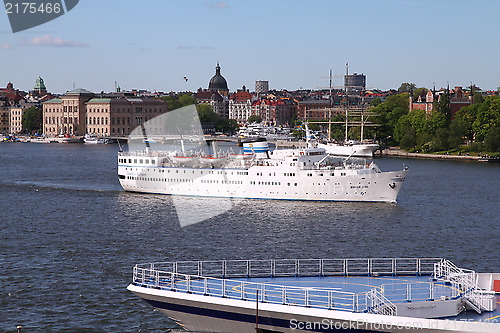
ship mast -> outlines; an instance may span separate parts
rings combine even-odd
[[[347,83],[346,81],[344,85],[345,97],[345,101],[344,105],[345,111],[345,142],[347,142],[348,138],[348,104],[348,98]],[[348,76],[348,63],[346,63],[346,79]]]
[[[331,123],[332,117],[333,100],[332,91],[332,79],[333,81],[332,67],[330,68],[329,77],[329,110],[328,129],[328,141],[331,140],[331,127],[332,121]]]

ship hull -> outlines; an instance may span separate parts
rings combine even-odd
[[[298,307],[286,305],[263,303],[259,303],[257,310],[256,303],[247,301],[221,298],[140,287],[132,284],[127,289],[163,313],[183,326],[187,330],[201,330],[205,331],[250,333],[256,331],[256,322],[259,329],[265,332],[281,333],[302,332],[414,332],[430,333],[449,332],[457,333],[488,332],[497,332],[498,326],[477,322],[418,318],[364,313],[352,313],[343,311]]]
[[[407,172],[406,170],[387,172],[370,172],[370,169],[356,170],[284,170],[277,172],[276,167],[270,166],[253,166],[247,169],[220,169],[152,166],[148,168],[119,165],[118,172],[121,185],[126,191],[172,195],[211,197],[255,199],[297,200],[312,201],[355,201],[378,202],[395,202]]]

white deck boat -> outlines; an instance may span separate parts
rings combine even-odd
[[[355,332],[490,333],[500,333],[498,302],[500,297],[495,295],[495,287],[500,281],[500,274],[480,273],[457,267],[448,260],[437,258],[370,258],[366,259],[302,259],[195,261],[140,264],[133,268],[133,280],[128,289],[187,329],[195,331],[237,333],[254,332],[279,333],[308,332]]]
[[[126,191],[178,195],[236,198],[333,201],[370,201],[395,202],[407,173],[406,169],[398,171],[382,172],[373,162],[368,164],[351,164],[333,159],[320,148],[306,148],[302,149],[287,149],[261,153],[247,154],[245,158],[238,158],[230,154],[221,157],[207,156],[189,164],[179,162],[177,157],[168,152],[147,150],[118,153],[118,177],[121,185]],[[251,149],[244,146],[245,150]]]
[[[195,109],[186,107],[168,113],[150,121],[133,131],[136,135],[132,142],[137,142],[142,149],[132,148],[129,139],[129,151],[118,153],[118,175],[121,186],[127,191],[173,195],[230,198],[251,199],[303,200],[324,201],[352,201],[395,202],[407,173],[407,168],[397,171],[383,172],[373,163],[350,163],[348,159],[340,160],[333,158],[321,148],[315,148],[308,144],[308,148],[275,150],[270,152],[266,140],[253,140],[243,144],[244,159],[228,152],[219,151],[214,147],[210,153],[195,152],[203,141],[203,133],[200,125],[192,122],[197,116]],[[144,136],[149,132],[154,133],[156,139],[161,128],[166,128],[169,138],[179,137],[180,143],[168,150],[160,150],[161,145],[144,143],[150,137]],[[189,156],[189,163],[183,162],[182,156]]]

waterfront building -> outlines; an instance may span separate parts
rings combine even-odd
[[[137,126],[142,124],[148,120],[167,111],[166,103],[160,100],[152,98],[121,98],[117,97],[109,98],[102,98],[98,97],[93,93],[84,89],[76,89],[65,94],[59,98],[53,99],[43,103],[43,117],[44,133],[47,135],[56,135],[65,134],[81,136],[88,134],[93,134],[101,136],[120,135],[128,135]]]
[[[6,97],[2,97],[4,98],[0,98],[0,132],[3,133],[9,133],[10,128],[9,123],[10,108],[10,104]]]
[[[86,133],[103,136],[110,136],[129,135],[134,128],[143,124],[147,121],[167,111],[167,106],[165,102],[154,98],[94,98],[86,103]]]
[[[23,96],[25,93],[14,88],[12,82],[9,82],[5,88],[0,88],[0,133],[10,133],[10,111],[11,107],[16,106],[23,101]]]
[[[65,134],[81,136],[85,135],[86,131],[85,126],[85,103],[94,97],[95,94],[85,89],[76,89],[66,93],[59,98],[52,99],[43,103],[43,132],[47,135],[54,135]]]
[[[22,119],[25,112],[28,108],[35,106],[36,107],[40,105],[36,103],[23,102],[25,101],[23,99],[19,104],[10,108],[9,121],[10,128],[9,133],[14,134],[18,134],[22,132],[23,130]]]
[[[296,110],[296,104],[292,100],[288,99],[282,99],[278,98],[272,99],[265,98],[252,102],[252,108],[251,115],[257,115],[261,117],[262,121],[269,124],[280,125],[289,124],[293,115]]]
[[[245,123],[252,114],[252,101],[253,97],[246,88],[244,85],[241,90],[239,89],[229,97],[229,118],[235,120],[239,123]]]
[[[298,119],[302,120],[315,119],[315,120],[322,119],[329,119],[330,116],[334,116],[337,112],[331,113],[331,109],[330,106],[331,104],[329,100],[321,99],[306,99],[308,100],[298,101],[297,106],[297,113]]]

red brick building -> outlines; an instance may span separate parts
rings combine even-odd
[[[431,113],[433,109],[434,98],[434,94],[432,90],[428,90],[428,91],[425,96],[425,102],[422,98],[422,96],[418,96],[417,100],[413,102],[413,98],[411,94],[410,93],[409,102],[409,109],[410,111],[415,110],[423,110],[427,113]]]

